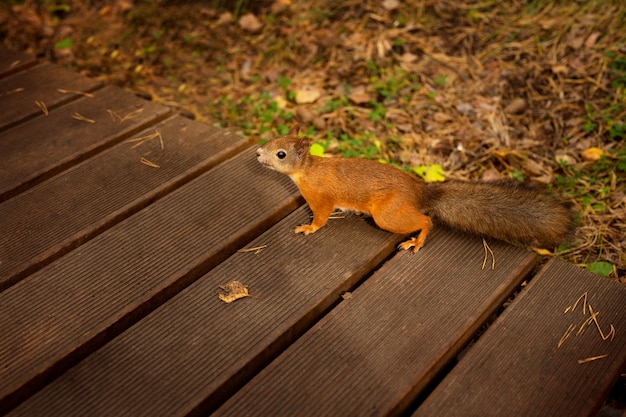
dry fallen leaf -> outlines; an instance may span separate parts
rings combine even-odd
[[[567,165],[572,165],[576,163],[576,162],[575,158],[565,153],[557,153],[554,158],[557,163]]]
[[[349,100],[356,104],[362,104],[370,102],[372,99],[369,94],[368,94],[364,85],[359,85],[351,90],[348,95]]]
[[[433,118],[436,122],[441,123],[446,123],[452,121],[452,117],[448,114],[443,112],[436,112],[433,114]]]
[[[384,58],[388,52],[392,49],[392,45],[391,44],[387,39],[383,38],[379,38],[377,42],[376,43],[377,53],[379,58]]]
[[[240,18],[238,23],[241,28],[249,32],[254,33],[260,31],[263,25],[253,13],[247,13]]]
[[[276,15],[281,13],[287,9],[291,4],[291,0],[276,0],[272,3],[271,8],[271,12]]]
[[[526,110],[527,106],[527,101],[522,98],[515,98],[505,107],[504,112],[510,114],[518,114],[522,113]]]
[[[492,181],[501,180],[502,176],[498,170],[494,168],[491,168],[484,171],[481,176],[481,180],[484,181]]]
[[[593,47],[596,43],[598,39],[601,34],[600,32],[594,32],[586,39],[585,43],[585,47],[589,48]]]
[[[414,54],[409,52],[406,52],[400,56],[399,59],[401,62],[406,63],[412,63],[418,60],[418,56]]]
[[[554,180],[554,175],[550,173],[547,173],[547,174],[536,176],[532,178],[533,182],[545,185],[551,184]]]
[[[568,71],[568,67],[566,65],[560,64],[559,65],[555,65],[551,67],[551,69],[554,74],[558,74],[567,75]]]
[[[321,96],[321,92],[317,89],[313,88],[306,88],[296,91],[295,101],[299,104],[306,104],[313,103]]]
[[[302,122],[302,123],[307,124],[311,123],[315,117],[315,114],[313,113],[309,110],[303,107],[298,107],[296,110],[296,114],[298,117]]]
[[[535,176],[539,176],[544,174],[545,172],[545,167],[540,164],[532,159],[529,158],[523,162],[523,168],[528,172]]]
[[[400,2],[397,0],[386,0],[382,2],[383,7],[387,10],[392,10],[396,9],[400,6]]]
[[[249,297],[250,296],[248,288],[245,285],[238,281],[231,281],[219,287],[221,289],[226,293],[219,293],[218,298],[222,301],[226,303],[230,303],[237,300],[241,298]]]
[[[545,19],[540,19],[539,22],[538,22],[542,29],[547,30],[549,30],[556,26],[560,24],[560,21],[556,19],[549,19],[543,18]]]
[[[233,20],[233,15],[229,12],[225,12],[221,14],[220,15],[217,22],[217,24],[218,26],[224,24],[228,24],[232,22]]]

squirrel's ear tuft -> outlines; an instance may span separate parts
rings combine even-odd
[[[309,138],[303,137],[298,142],[295,147],[297,154],[301,157],[309,152],[310,147],[311,145],[311,141]]]
[[[288,133],[287,136],[296,136],[297,138],[300,128],[300,127],[298,123],[295,123],[291,128]]]

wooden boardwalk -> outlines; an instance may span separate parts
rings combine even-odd
[[[484,249],[480,239],[436,227],[418,255],[395,250],[402,236],[389,234],[352,215],[333,222],[309,237],[293,234],[292,227],[308,220],[309,212],[289,178],[263,168],[255,159],[255,147],[231,131],[213,128],[172,114],[168,109],[48,63],[0,48],[0,381],[0,414],[15,416],[154,416],[215,415],[250,416],[502,416],[595,415],[626,365],[626,287],[554,259],[540,267],[536,254],[498,241],[488,241],[495,257],[495,269],[483,267]],[[227,304],[219,299],[220,287],[234,280],[247,285],[252,296]]]

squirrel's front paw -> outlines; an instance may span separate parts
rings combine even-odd
[[[313,233],[319,228],[317,228],[312,225],[299,225],[301,226],[297,226],[294,230],[295,233],[302,233],[305,235],[307,235],[311,233]]]

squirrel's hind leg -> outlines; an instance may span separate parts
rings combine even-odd
[[[413,248],[415,254],[424,244],[430,228],[432,224],[430,217],[423,214],[413,207],[404,206],[400,209],[389,206],[372,213],[375,222],[380,228],[394,233],[405,234],[420,231],[419,235],[399,244],[399,249],[406,250]]]

